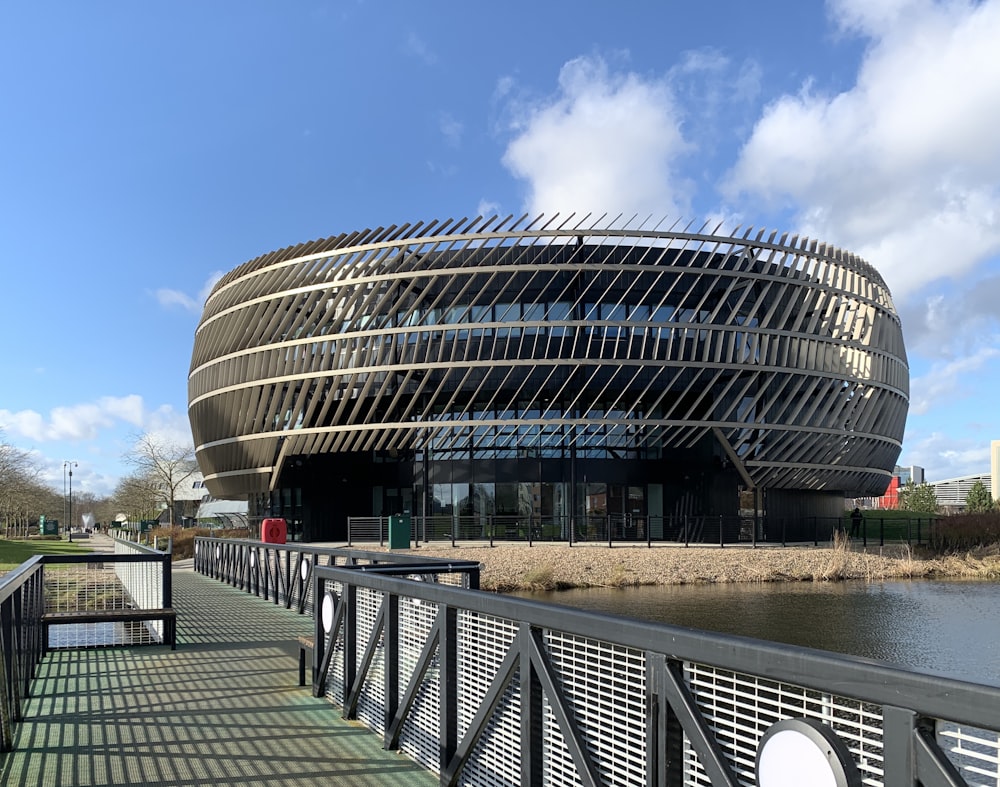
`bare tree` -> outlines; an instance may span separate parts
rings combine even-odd
[[[0,432],[0,521],[4,522],[8,534],[27,535],[30,522],[46,511],[51,491],[37,482],[38,470],[28,453],[13,446],[4,441]]]
[[[162,494],[155,479],[149,476],[131,475],[120,479],[112,496],[113,503],[117,510],[126,515],[129,522],[136,523],[149,519],[155,518],[162,506]]]
[[[192,446],[175,443],[144,432],[137,437],[134,447],[123,456],[124,461],[136,470],[135,477],[150,485],[161,503],[168,509],[170,524],[175,524],[176,497],[180,486],[198,471],[198,467],[194,457],[194,450]]]

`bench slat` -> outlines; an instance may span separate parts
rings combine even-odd
[[[79,610],[42,613],[41,622],[51,624],[60,624],[90,622],[116,622],[132,620],[157,620],[177,617],[174,609],[150,609],[146,610],[134,609],[106,609],[104,610]]]
[[[117,609],[60,611],[43,613],[39,618],[44,628],[45,643],[48,642],[49,626],[56,625],[110,622],[150,621],[161,620],[164,625],[162,642],[170,646],[171,650],[176,649],[176,611],[172,608],[161,608],[157,609]]]

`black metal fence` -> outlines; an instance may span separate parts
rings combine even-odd
[[[170,555],[127,542],[118,542],[125,552],[117,554],[38,555],[0,577],[0,751],[11,751],[15,728],[23,716],[23,705],[30,694],[36,668],[48,649],[122,646],[175,643],[175,625],[172,596]]]
[[[490,785],[528,783],[646,786],[656,784],[733,785],[757,783],[769,738],[779,731],[794,730],[821,750],[819,760],[845,777],[839,784],[891,787],[916,784],[1000,784],[1000,687],[958,681],[836,654],[587,612],[494,594],[470,593],[477,565],[373,552],[200,539],[196,569],[273,602],[313,613],[312,689],[381,737],[385,748],[401,750],[440,776],[440,784]],[[792,772],[809,752],[798,751],[795,764],[783,760],[791,751],[778,745],[768,764]],[[445,575],[460,575],[457,586],[446,584]]]
[[[607,515],[570,518],[566,517],[469,516],[387,517],[351,517],[348,521],[348,544],[377,542],[382,545],[395,540],[394,527],[406,527],[404,542],[462,542],[477,541],[498,542],[599,543],[628,546],[674,543],[683,545],[772,544],[827,543],[839,532],[850,535],[864,544],[905,543],[912,546],[929,543],[939,519],[935,517],[882,517],[869,511],[854,534],[850,516],[795,518],[693,515],[659,516]]]
[[[324,601],[315,617],[314,694],[323,695],[378,734],[387,749],[400,749],[441,776],[441,784],[493,785],[518,783],[647,785],[678,784],[716,785],[757,784],[763,745],[776,729],[823,730],[822,760],[841,769],[847,785],[992,784],[1000,782],[1000,687],[979,685],[813,650],[580,611],[558,606],[334,567],[317,568],[313,594]],[[800,777],[802,784],[821,783],[793,770],[804,765],[787,747],[775,754],[783,771]]]
[[[451,573],[462,577],[466,587],[478,588],[480,563],[471,561],[445,561],[357,549],[320,547],[307,544],[272,544],[259,541],[204,537],[195,539],[194,570],[278,605],[304,613],[312,613],[313,571],[318,566],[332,566],[387,571],[398,567],[414,574],[424,573],[419,568],[425,564],[431,565],[434,573],[442,575]]]

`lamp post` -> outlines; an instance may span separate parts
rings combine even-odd
[[[64,496],[66,488],[66,472],[68,467],[69,486],[68,507],[68,513],[65,527],[66,531],[69,535],[69,540],[72,540],[72,532],[71,532],[73,512],[72,495],[72,488],[73,468],[78,466],[78,463],[74,461],[64,461],[63,465],[64,473]]]
[[[68,524],[67,511],[67,475],[66,475],[68,463],[64,461],[63,466],[63,511],[62,520],[64,531]]]

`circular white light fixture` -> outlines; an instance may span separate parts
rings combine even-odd
[[[321,617],[324,632],[328,633],[333,629],[336,601],[335,596],[329,592],[324,595],[322,604]]]
[[[251,568],[255,568],[257,560],[256,557],[256,552],[251,549],[249,553],[249,564]]]
[[[221,547],[217,545],[215,552],[215,557],[217,561],[221,559]]]
[[[757,787],[800,787],[805,784],[814,787],[862,787],[861,777],[847,747],[832,728],[812,719],[796,718],[777,722],[766,731],[759,744],[756,759]]]
[[[308,578],[310,567],[310,563],[308,559],[304,559],[300,565],[300,575],[302,580],[304,581]]]

